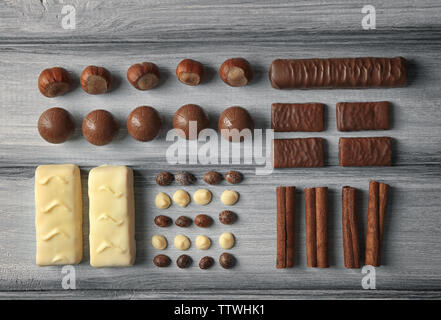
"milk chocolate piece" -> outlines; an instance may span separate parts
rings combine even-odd
[[[162,121],[157,110],[152,107],[148,106],[141,106],[134,109],[129,115],[126,122],[127,129],[129,134],[136,140],[145,142],[153,140],[158,134],[162,124]]]
[[[363,137],[361,138],[340,138],[339,143],[339,158],[340,166],[390,166],[391,164],[392,153],[391,146],[392,139],[389,137]]]
[[[89,174],[89,209],[90,231],[89,239],[90,241],[90,264],[94,267],[129,266],[134,263],[136,247],[135,244],[135,225],[134,190],[133,171],[125,166],[107,166],[94,167]]]
[[[277,59],[272,62],[269,72],[269,76],[272,87],[278,89],[302,89],[325,88],[354,88],[387,87],[400,87],[405,86],[407,79],[407,62],[403,57],[387,58],[361,57],[363,58],[342,58],[320,59]]]
[[[343,102],[337,103],[337,127],[339,131],[349,131],[372,130],[387,130],[390,128],[389,121],[389,103],[385,100],[380,102]]]
[[[273,167],[276,168],[301,167],[324,167],[324,161],[323,138],[297,138],[295,139],[273,139]]]
[[[247,110],[239,106],[233,106],[224,110],[219,117],[218,122],[218,129],[221,134],[225,139],[236,142],[243,141],[245,137],[251,135],[254,128],[254,122],[251,116]]]
[[[317,103],[290,104],[288,103],[273,103],[271,113],[271,125],[275,132],[294,132],[298,131],[311,132],[318,132],[323,131],[324,125],[323,109],[324,109],[323,104]]]
[[[188,104],[179,108],[176,112],[173,118],[173,126],[179,136],[188,140],[194,140],[198,138],[200,131],[201,131],[209,127],[209,121],[208,117],[205,112],[200,106],[193,104]]]
[[[42,138],[51,143],[58,144],[66,141],[73,135],[75,128],[74,120],[68,111],[61,108],[55,107],[45,110],[41,115],[38,121],[38,130]]]
[[[38,266],[78,264],[82,258],[82,207],[81,184],[80,170],[76,165],[68,164],[62,165],[42,165],[37,168],[35,174],[35,202],[36,214],[35,218],[37,251],[36,252],[36,262]]]
[[[118,124],[110,112],[103,110],[94,110],[87,114],[83,121],[82,126],[82,132],[84,137],[92,144],[99,146],[105,145],[111,142],[118,133]]]

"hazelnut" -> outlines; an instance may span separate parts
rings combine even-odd
[[[185,228],[190,226],[192,222],[191,218],[185,216],[181,216],[176,219],[175,224],[179,227]]]
[[[171,184],[174,179],[174,176],[170,173],[166,171],[163,171],[156,176],[156,183],[161,186],[166,186]]]
[[[237,219],[237,217],[236,213],[233,212],[228,210],[223,210],[219,215],[219,221],[223,224],[230,225],[234,223]]]
[[[243,178],[242,174],[240,172],[233,170],[226,172],[225,179],[226,181],[231,184],[237,184],[241,182],[242,182]]]
[[[198,227],[205,228],[209,227],[212,225],[213,221],[211,217],[207,215],[203,214],[200,214],[195,217],[194,222]]]
[[[163,215],[159,215],[154,218],[154,223],[159,227],[167,227],[172,223],[172,219],[170,217]]]
[[[208,184],[213,185],[218,184],[220,183],[222,179],[222,175],[219,173],[214,171],[210,171],[206,173],[205,173],[203,177],[203,180]]]
[[[80,77],[80,81],[82,89],[86,92],[93,95],[106,93],[109,89],[111,85],[112,81],[112,77],[109,71],[103,67],[93,66],[87,66],[83,71]]]
[[[219,259],[219,262],[221,266],[225,269],[229,269],[233,267],[234,266],[236,261],[235,260],[234,256],[228,253],[222,253]]]
[[[221,79],[227,84],[233,87],[246,86],[253,78],[253,71],[248,61],[242,58],[232,58],[225,61],[221,66],[219,71]]]
[[[167,267],[170,265],[171,261],[171,259],[167,256],[162,254],[158,254],[160,255],[155,256],[153,260],[154,264],[158,267]]]
[[[200,269],[207,269],[211,267],[214,263],[214,259],[212,257],[206,256],[200,259],[199,265]]]
[[[160,76],[159,69],[156,64],[149,62],[138,63],[133,65],[128,69],[127,74],[127,78],[130,84],[134,87],[139,90],[148,90],[156,87],[159,82]]]
[[[196,86],[200,84],[205,78],[205,70],[203,66],[200,62],[190,59],[183,59],[178,65],[176,69],[176,75],[179,81],[185,84],[192,86]]]
[[[66,93],[70,88],[72,80],[68,72],[64,69],[60,67],[54,67],[43,70],[40,74],[38,80],[38,87],[41,93],[45,96],[50,98],[62,95]]]

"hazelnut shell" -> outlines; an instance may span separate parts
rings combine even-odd
[[[112,77],[109,71],[103,67],[95,66],[88,66],[82,71],[80,78],[80,83],[83,90],[88,93],[94,95],[106,93],[110,89],[112,82]]]
[[[203,66],[200,62],[190,59],[183,59],[178,65],[176,69],[176,75],[179,81],[185,84],[192,86],[196,86],[203,82],[205,78],[205,70]]]
[[[253,71],[248,61],[243,58],[232,58],[223,62],[219,70],[220,77],[225,83],[233,87],[238,87],[247,85],[253,78]]]
[[[159,82],[160,76],[159,69],[156,64],[149,62],[138,63],[133,65],[128,69],[127,74],[127,78],[130,84],[135,88],[139,90],[148,90],[153,88],[157,86]]]
[[[68,72],[64,68],[58,67],[54,67],[43,70],[40,74],[38,80],[38,87],[40,92],[45,96],[51,98],[65,94],[70,88],[72,80]]]

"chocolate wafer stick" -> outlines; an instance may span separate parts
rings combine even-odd
[[[361,137],[359,138],[340,138],[339,143],[339,158],[340,166],[390,166],[392,161],[392,139],[389,137]]]
[[[355,199],[356,189],[345,185],[342,189],[342,227],[343,237],[344,259],[344,263],[346,268],[360,268],[360,252],[359,247],[358,226],[356,210],[355,203]]]
[[[295,205],[295,187],[285,187],[281,186],[276,188],[277,202],[277,253],[276,268],[289,268],[293,266],[294,250],[294,227]]]
[[[273,139],[273,164],[274,168],[301,167],[324,167],[324,155],[323,138],[297,138],[295,139]]]
[[[381,266],[381,259],[382,243],[387,205],[387,200],[389,185],[370,180],[369,189],[369,195],[368,216],[366,236],[365,263],[376,267]]]
[[[306,242],[307,264],[308,267],[312,267],[325,268],[329,267],[328,250],[327,216],[328,216],[328,187],[319,187],[315,188],[305,188],[305,207],[306,229]]]
[[[381,101],[379,102],[339,102],[336,107],[337,117],[337,127],[339,131],[349,131],[372,130],[387,130],[390,128],[389,117],[389,103],[386,101]]]

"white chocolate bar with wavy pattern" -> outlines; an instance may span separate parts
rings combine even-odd
[[[90,264],[94,267],[106,267],[129,266],[134,264],[136,250],[135,239],[135,226],[133,172],[131,169],[125,166],[110,166],[106,165],[94,168],[90,172],[88,181],[90,233],[89,237],[90,243]]]
[[[81,181],[80,170],[76,165],[70,164],[61,164],[59,165],[42,165],[37,168],[35,174],[35,204],[36,214],[35,218],[36,234],[36,263],[40,266],[57,265],[76,264],[80,262],[82,258],[82,208]]]

